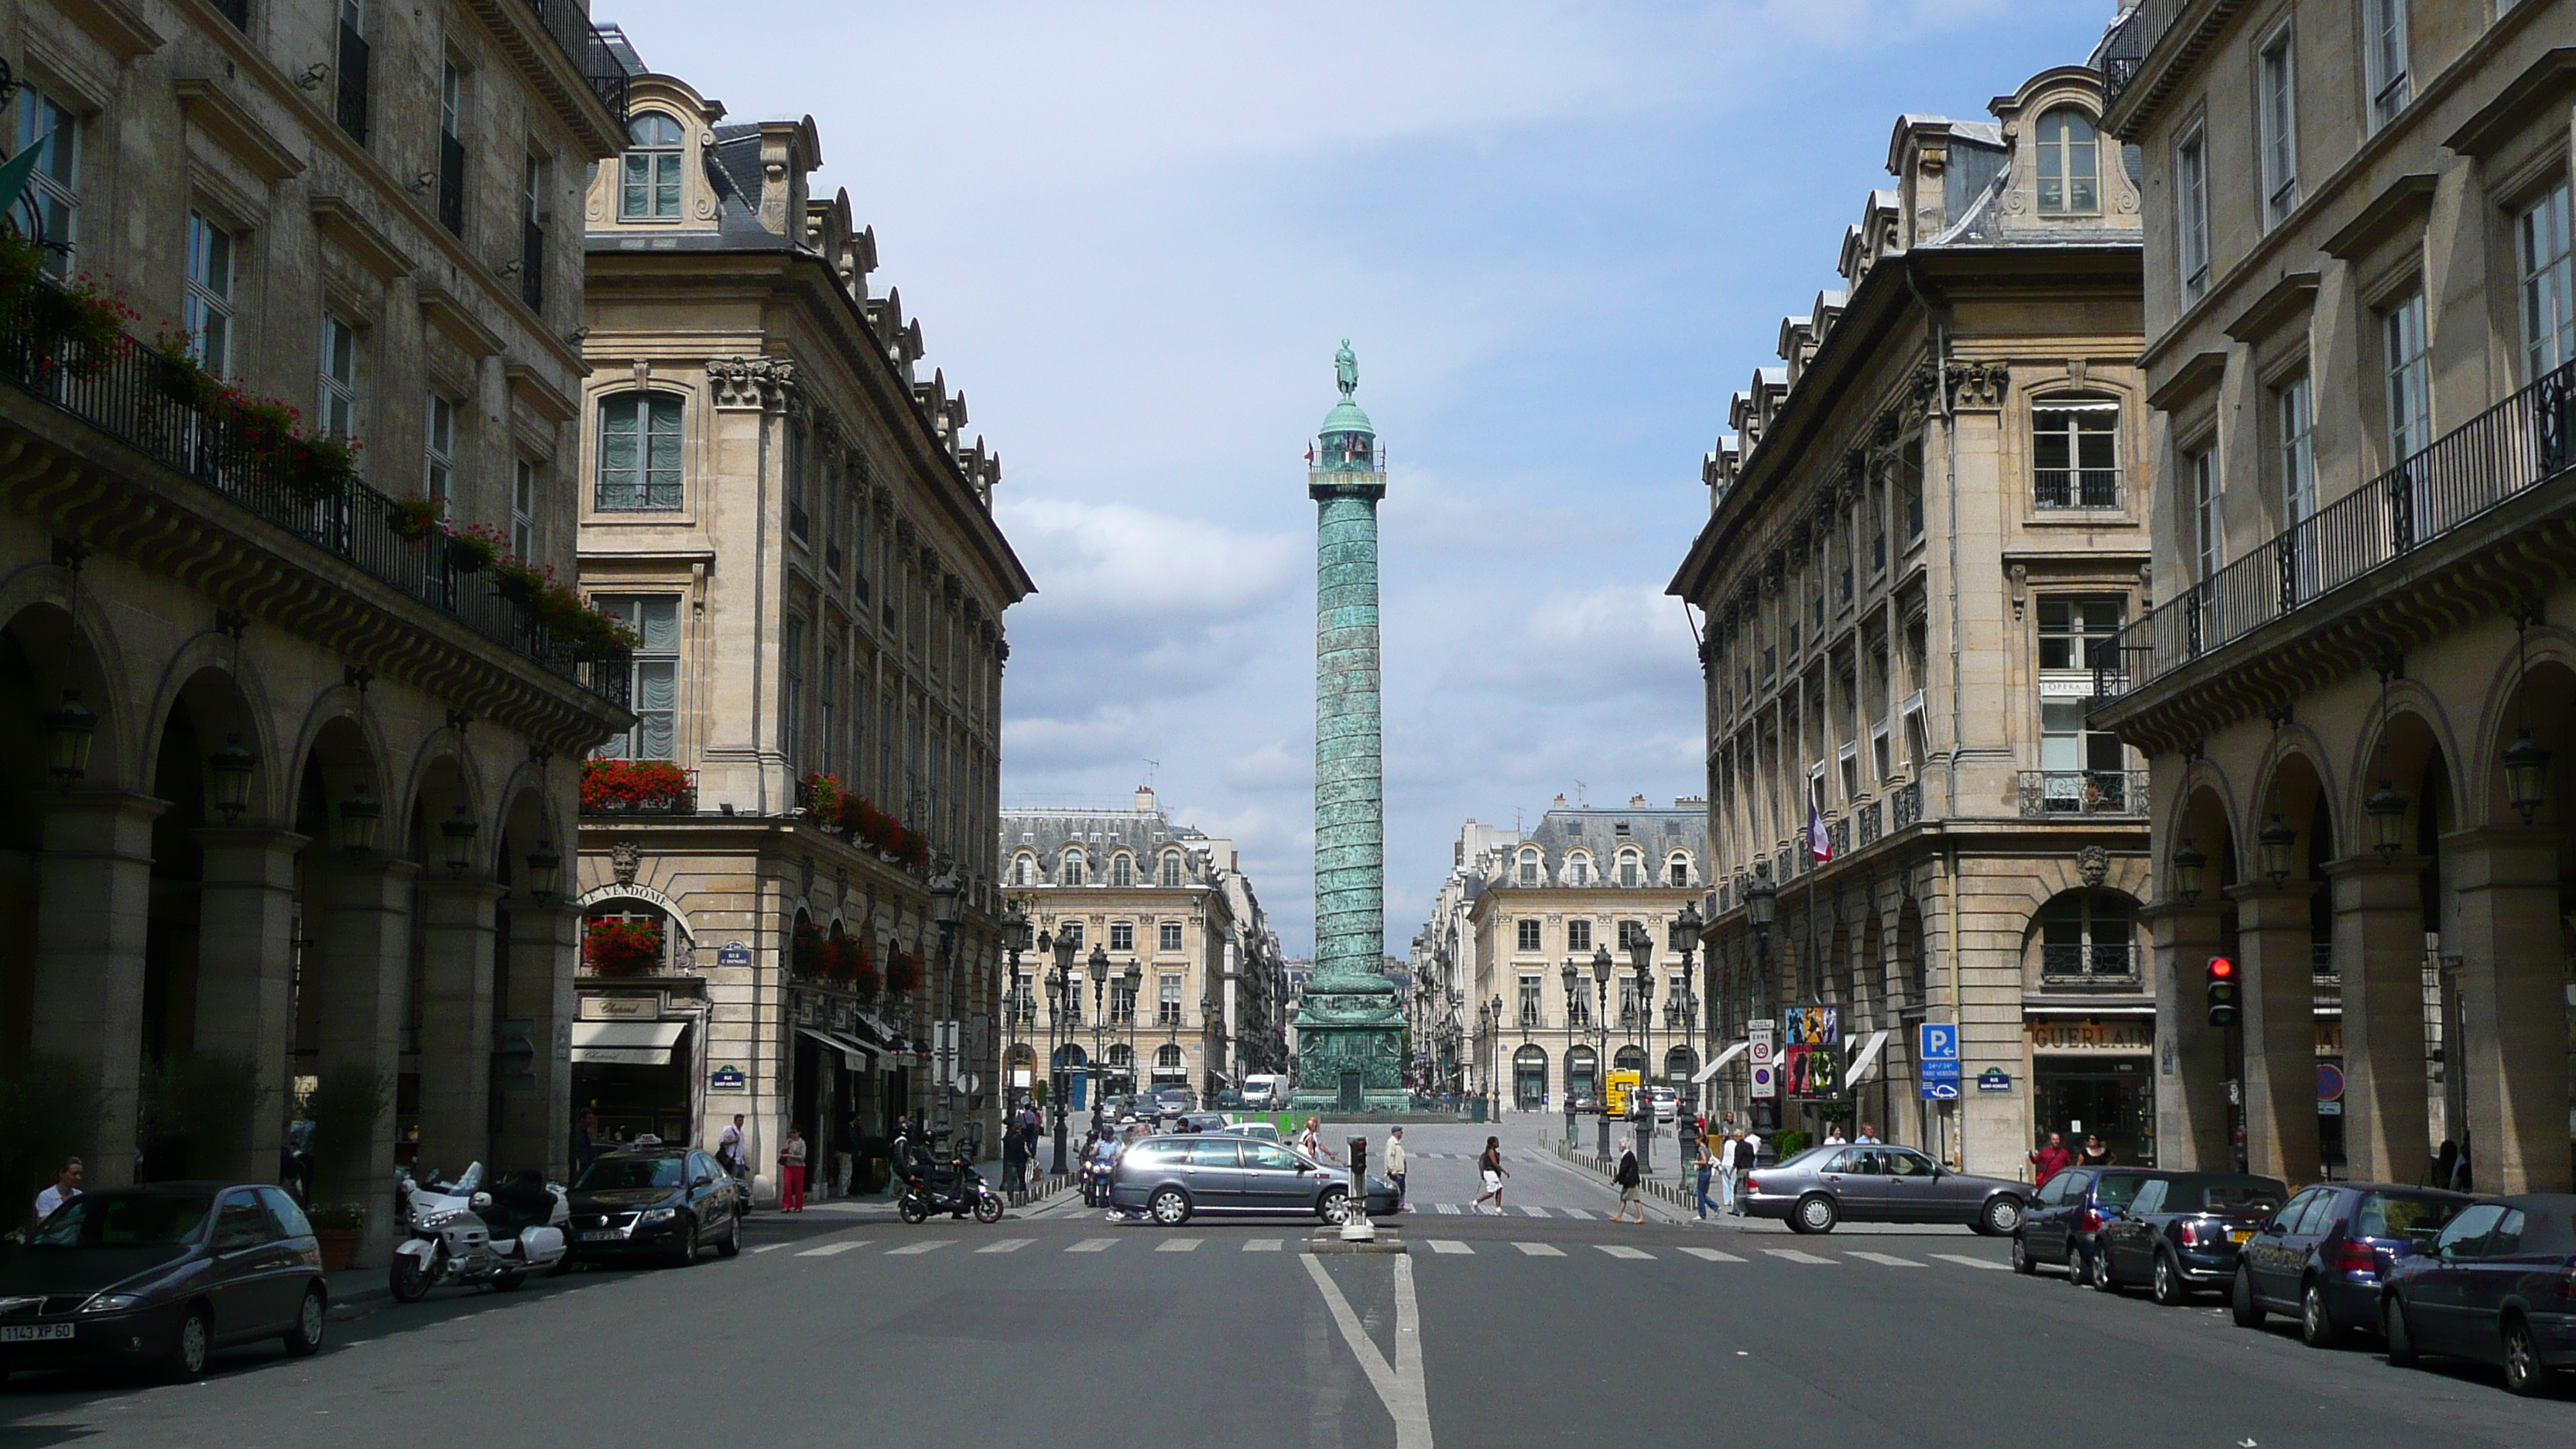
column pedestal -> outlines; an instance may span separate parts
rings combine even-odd
[[[2334,895],[2334,957],[2340,979],[2344,1073],[2344,1135],[2348,1172],[2353,1181],[2420,1181],[2431,1159],[2426,1114],[2426,1050],[2421,966],[2424,950],[2420,856],[2361,857],[2329,863],[2326,869]]]
[[[134,1177],[147,931],[150,905],[153,824],[168,804],[142,795],[86,790],[43,801],[43,849],[37,861],[36,954],[30,1018],[29,1077],[51,1076],[77,1103],[66,1133],[69,1152],[84,1159],[86,1183],[93,1188],[128,1186]]]
[[[226,1160],[206,1160],[211,1143],[198,1142],[196,1171],[235,1179],[270,1180],[278,1170],[286,1109],[288,1065],[292,1039],[293,941],[297,856],[308,838],[282,829],[222,827],[196,830],[203,863],[193,1052],[200,1056],[219,1056],[247,1063],[252,1070],[252,1099],[238,1106],[248,1116],[220,1153]]]
[[[2291,879],[2280,884],[2258,883],[2230,887],[2227,894],[2238,902],[2247,1163],[2251,1172],[2302,1185],[2320,1176],[2315,1087],[2315,1029],[2311,904],[2317,883]]]

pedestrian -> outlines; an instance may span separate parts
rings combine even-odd
[[[808,1148],[800,1130],[791,1125],[779,1150],[780,1186],[779,1204],[781,1212],[801,1212],[804,1208]]]
[[[1611,1221],[1624,1221],[1630,1204],[1634,1204],[1637,1212],[1637,1222],[1643,1224],[1647,1220],[1643,1204],[1642,1175],[1632,1143],[1623,1145],[1614,1180],[1620,1189],[1619,1207]]]
[[[1732,1215],[1745,1216],[1745,1200],[1749,1177],[1758,1164],[1762,1141],[1756,1128],[1748,1127],[1737,1145],[1735,1191],[1731,1207]]]
[[[716,1156],[730,1174],[738,1178],[744,1175],[743,1155],[745,1139],[744,1128],[745,1116],[737,1113],[719,1135]]]
[[[1015,1124],[1003,1135],[1003,1191],[1007,1194],[1022,1193],[1025,1189],[1026,1160],[1021,1133]]]
[[[1719,1189],[1719,1206],[1722,1213],[1732,1215],[1734,1211],[1736,1162],[1741,1146],[1742,1133],[1729,1127],[1723,1131],[1717,1153],[1717,1178]]]
[[[2050,1132],[2046,1145],[2027,1155],[2034,1168],[2036,1184],[2044,1186],[2054,1175],[2072,1165],[2072,1157],[2063,1144],[2061,1133]]]
[[[1382,1159],[1382,1167],[1395,1188],[1394,1211],[1403,1211],[1406,1187],[1406,1162],[1402,1126],[1391,1128]]]
[[[2089,1134],[2086,1139],[2085,1145],[2077,1160],[2079,1165],[2092,1166],[2108,1166],[2117,1162],[2116,1154],[2108,1149],[2098,1134]]]
[[[1862,1123],[1854,1141],[1856,1145],[1879,1145],[1881,1141],[1872,1124]]]
[[[1478,1161],[1485,1190],[1475,1201],[1474,1206],[1480,1208],[1489,1197],[1493,1200],[1496,1215],[1502,1215],[1504,1210],[1502,1198],[1504,1180],[1510,1175],[1502,1162],[1498,1137],[1490,1136]]]
[[[33,1203],[36,1221],[40,1224],[62,1205],[81,1196],[84,1168],[82,1158],[68,1157],[58,1173],[55,1183],[40,1192]]]
[[[571,1146],[572,1169],[576,1177],[586,1168],[595,1152],[596,1120],[593,1110],[585,1109],[578,1114],[572,1135]]]
[[[1298,1140],[1298,1150],[1311,1159],[1340,1166],[1340,1159],[1329,1150],[1320,1135],[1319,1119],[1309,1115]]]
[[[1827,1146],[1843,1146],[1848,1144],[1839,1123],[1829,1123],[1822,1145]]]
[[[1699,1220],[1706,1221],[1710,1211],[1710,1189],[1715,1174],[1717,1163],[1706,1138],[1699,1139],[1694,1165],[1696,1170],[1696,1207]]]

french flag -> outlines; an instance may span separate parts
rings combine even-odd
[[[1811,802],[1810,815],[1806,830],[1811,857],[1817,863],[1825,863],[1833,859],[1832,845],[1817,805]]]

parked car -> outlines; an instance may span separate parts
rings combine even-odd
[[[2500,1365],[2507,1389],[2518,1395],[2538,1395],[2551,1388],[2551,1371],[2576,1367],[2576,1226],[2576,1195],[2540,1194],[2482,1199],[2463,1209],[2436,1234],[2429,1249],[2396,1260],[2380,1299],[2381,1323],[2391,1365],[2412,1364],[2422,1355],[2443,1355]]]
[[[1111,1172],[1110,1201],[1112,1208],[1143,1214],[1162,1226],[1179,1226],[1201,1212],[1218,1215],[1280,1214],[1313,1215],[1337,1224],[1346,1214],[1349,1171],[1321,1165],[1283,1146],[1225,1133],[1150,1137],[1129,1145]],[[1368,1178],[1368,1212],[1393,1214],[1397,1197],[1393,1182],[1371,1173]]]
[[[2355,1329],[2377,1331],[2379,1295],[2397,1260],[2430,1248],[2441,1229],[2475,1200],[2466,1195],[2426,1188],[2376,1183],[2331,1183],[2301,1191],[2243,1245],[2231,1291],[2234,1320],[2242,1327],[2260,1327],[2268,1310],[2297,1313],[2303,1340],[2322,1349],[2346,1340]]]
[[[20,1243],[0,1247],[0,1374],[88,1361],[156,1368],[175,1380],[199,1377],[216,1349],[276,1337],[291,1355],[311,1355],[323,1345],[328,1301],[318,1242],[304,1214],[286,1193],[272,1185],[176,1182],[90,1192],[59,1207]]]
[[[1228,1134],[1254,1138],[1276,1144],[1284,1145],[1284,1139],[1275,1124],[1267,1121],[1243,1121],[1231,1124],[1221,1130]]]
[[[2067,1168],[2040,1186],[2014,1236],[2010,1258],[2015,1270],[2028,1275],[2042,1265],[2066,1267],[2070,1283],[2094,1283],[2098,1265],[2097,1236],[2106,1223],[2135,1199],[2143,1185],[2156,1174],[2149,1168]]]
[[[632,1255],[650,1255],[676,1267],[692,1264],[710,1242],[722,1257],[738,1254],[746,1189],[707,1153],[670,1146],[613,1151],[594,1160],[569,1191],[572,1254],[576,1260],[589,1261]]]
[[[2011,1235],[2022,1219],[2029,1184],[1951,1171],[1913,1148],[1890,1145],[1822,1147],[1803,1152],[1782,1163],[1757,1168],[1747,1181],[1743,1208],[1749,1215],[1786,1220],[1795,1232],[1829,1233],[1838,1222],[1965,1223],[1988,1235]]]
[[[2227,1286],[2236,1270],[2239,1248],[2290,1198],[2286,1186],[2277,1179],[2241,1174],[2176,1173],[2151,1175],[2130,1203],[2099,1229],[2095,1287],[2116,1294],[2125,1284],[2148,1283],[2156,1302],[2170,1306],[2186,1302],[2194,1292]]]

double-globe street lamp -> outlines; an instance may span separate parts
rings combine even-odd
[[[1594,1069],[1596,1073],[1596,1097],[1599,1114],[1598,1155],[1606,1160],[1610,1153],[1610,1128],[1606,1082],[1608,1052],[1607,985],[1616,966],[1606,944],[1597,944],[1591,962],[1596,988],[1595,1030],[1600,1038],[1594,1056]]]
[[[1653,970],[1654,944],[1650,933],[1641,922],[1627,934],[1626,948],[1630,957],[1636,994],[1635,1018],[1643,1039],[1639,1090],[1631,1102],[1641,1169],[1650,1170],[1650,1144],[1654,1121],[1654,1104],[1648,1086],[1656,1080],[1652,1039],[1652,1005],[1655,989]]]
[[[1076,946],[1069,934],[1039,934],[1036,947],[1042,958],[1052,957],[1054,972],[1044,978],[1049,1005],[1048,1041],[1053,1120],[1053,1174],[1061,1178],[1067,1174],[1066,1072],[1062,1053],[1072,1042],[1073,1030],[1063,1015],[1068,994],[1078,1010],[1078,995],[1070,983],[1070,971]]]

